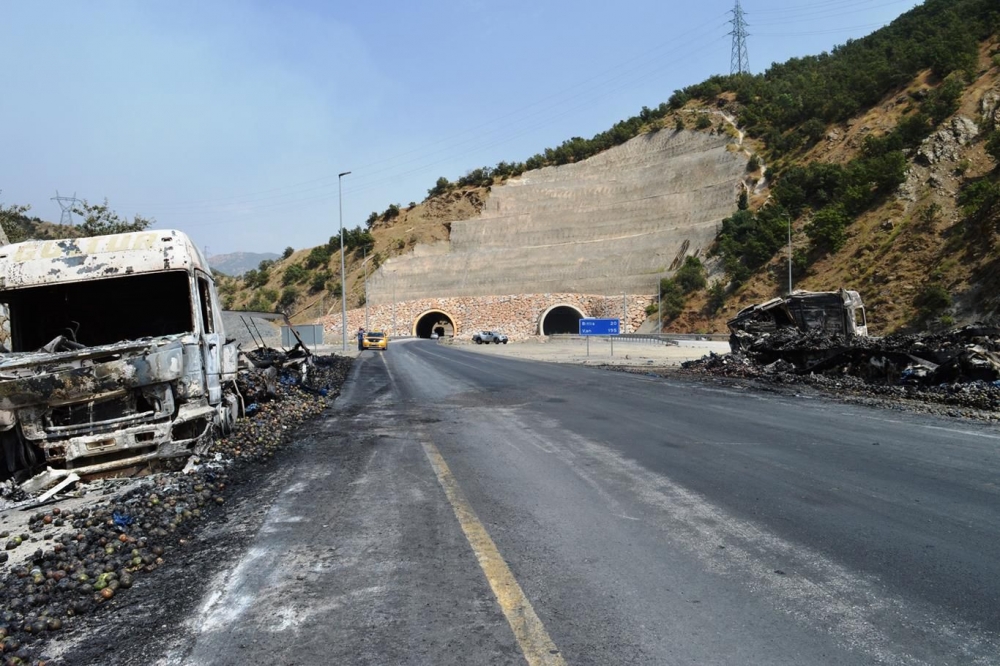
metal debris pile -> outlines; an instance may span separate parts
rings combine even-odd
[[[82,508],[60,510],[65,498],[35,509],[25,528],[14,533],[0,532],[0,563],[10,567],[0,589],[0,664],[41,664],[46,636],[73,626],[74,618],[117,603],[116,596],[127,592],[137,578],[151,574],[192,543],[205,523],[225,518],[225,489],[234,483],[259,481],[260,465],[268,463],[281,447],[289,443],[296,428],[321,412],[338,393],[352,361],[345,357],[317,357],[306,354],[263,349],[252,353],[251,367],[240,371],[237,384],[245,402],[246,417],[238,420],[230,436],[214,440],[203,454],[188,459],[183,470],[147,476],[120,495]],[[23,492],[11,483],[8,500],[23,499]]]
[[[1000,409],[1000,327],[994,321],[966,326],[941,333],[901,334],[881,338],[857,336],[848,342],[841,337],[818,331],[802,331],[788,327],[742,339],[735,352],[725,355],[712,355],[681,365],[688,372],[718,376],[763,380],[775,383],[809,383],[836,389],[858,389],[873,395],[915,398],[993,411]]]

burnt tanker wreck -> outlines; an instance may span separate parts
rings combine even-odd
[[[10,334],[0,360],[0,477],[21,480],[48,467],[57,475],[92,474],[162,458],[188,455],[213,433],[229,433],[241,410],[236,384],[238,347],[225,339],[216,287],[205,258],[183,232],[166,230],[52,241],[29,241],[0,248],[0,304],[9,318]]]

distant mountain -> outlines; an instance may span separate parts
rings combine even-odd
[[[280,258],[280,254],[272,253],[235,252],[208,257],[209,264],[213,270],[232,276],[238,276],[251,269],[257,268],[260,262],[266,260],[276,260]]]

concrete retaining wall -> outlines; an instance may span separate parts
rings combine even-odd
[[[637,138],[580,163],[531,171],[493,189],[479,218],[452,222],[450,242],[430,248],[417,247],[413,253],[386,261],[368,281],[370,302],[382,304],[396,301],[418,302],[428,299],[483,297],[501,294],[571,293],[576,294],[654,294],[658,278],[677,268],[686,254],[702,254],[713,241],[722,219],[735,212],[738,184],[745,171],[746,156],[727,149],[729,138],[699,132],[663,130]]]

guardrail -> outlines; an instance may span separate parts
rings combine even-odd
[[[680,341],[708,340],[713,341],[729,341],[729,335],[720,334],[635,334],[622,334],[614,336],[583,336],[576,334],[555,334],[547,337],[558,340],[581,340],[591,337],[602,339],[612,337],[621,342],[675,345]]]

